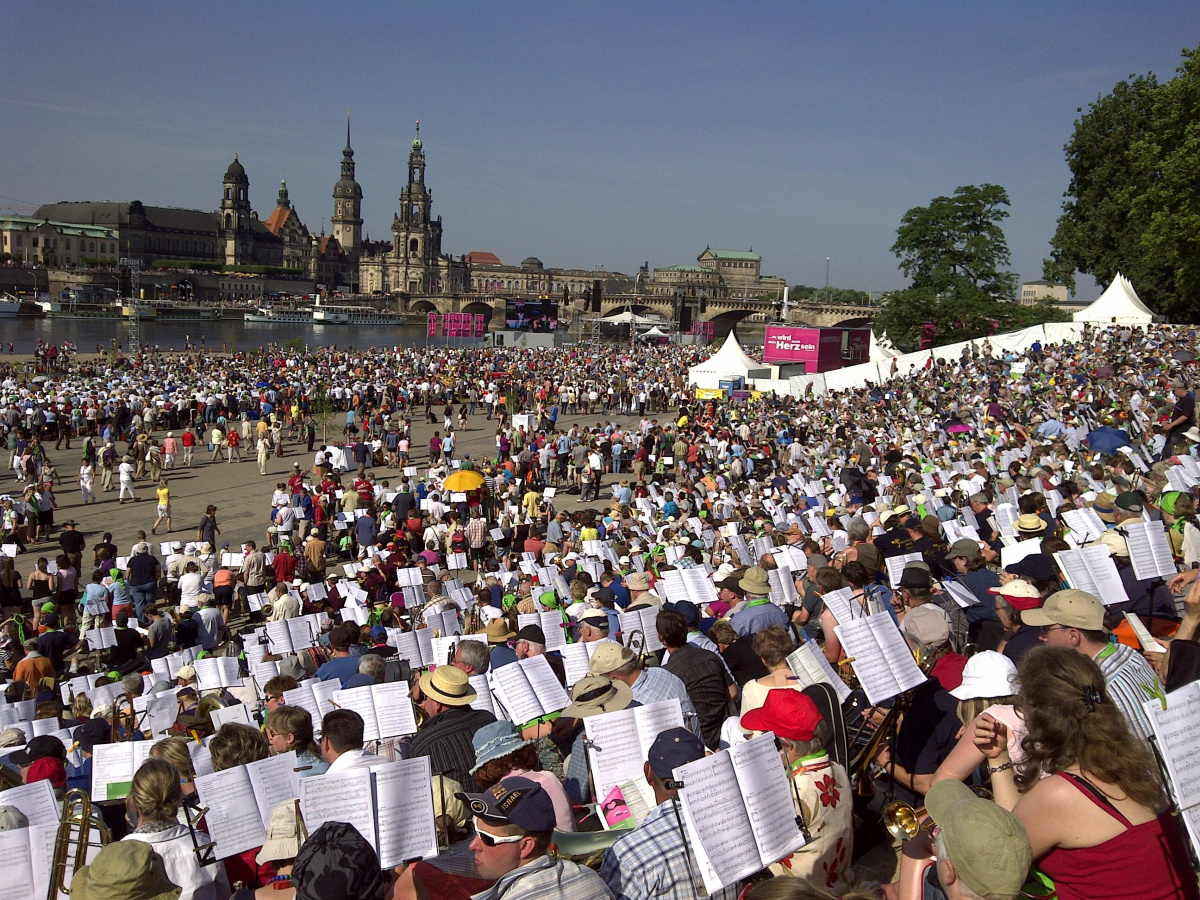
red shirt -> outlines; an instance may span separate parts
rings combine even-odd
[[[194,433],[188,429],[182,432],[181,440],[184,447],[194,447],[196,443],[196,439]]]

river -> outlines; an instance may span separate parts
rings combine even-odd
[[[366,327],[256,323],[246,323],[232,318],[214,322],[172,322],[143,319],[140,326],[142,344],[157,345],[161,351],[181,350],[189,339],[194,346],[203,338],[208,349],[233,351],[255,349],[271,343],[281,344],[298,336],[311,346],[365,347],[442,345],[459,346],[478,346],[483,339],[426,337],[426,327],[417,325]],[[95,352],[97,343],[108,349],[114,339],[123,346],[128,342],[128,324],[120,320],[48,318],[21,318],[0,320],[0,339],[3,343],[3,353],[8,354],[10,342],[15,353],[27,354],[35,352],[38,341],[60,343],[65,340],[75,343],[83,354]]]

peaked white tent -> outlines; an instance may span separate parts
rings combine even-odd
[[[872,329],[870,343],[869,360],[873,362],[892,359],[901,355],[888,338],[886,333],[879,337]]]
[[[669,337],[668,333],[664,331],[656,325],[647,331],[636,336],[639,340],[656,338]]]
[[[661,317],[653,317],[641,316],[628,311],[624,311],[605,317],[600,321],[604,324],[624,324],[645,325],[659,325],[666,324],[666,320]]]
[[[1073,321],[1100,324],[1115,324],[1148,325],[1154,321],[1154,314],[1139,298],[1130,281],[1119,272],[1112,282],[1099,298],[1087,307],[1074,314]]]
[[[720,381],[741,377],[747,380],[770,377],[770,368],[754,360],[746,354],[739,343],[735,334],[732,330],[719,350],[710,358],[689,369],[688,380],[690,384],[702,388],[718,389]]]

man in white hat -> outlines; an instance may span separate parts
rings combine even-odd
[[[629,686],[634,700],[643,705],[671,699],[679,699],[686,725],[697,737],[704,740],[696,710],[684,684],[678,677],[660,667],[644,667],[636,654],[614,641],[597,642],[589,664],[589,674],[604,676]]]

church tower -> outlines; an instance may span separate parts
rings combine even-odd
[[[251,230],[251,209],[248,197],[248,177],[235,152],[235,158],[226,171],[223,182],[223,195],[220,208],[222,243],[224,247],[225,265],[230,266],[242,265],[253,261],[253,242]]]
[[[393,221],[393,258],[400,276],[394,283],[413,294],[440,290],[440,280],[436,270],[440,260],[442,224],[431,217],[431,192],[425,184],[426,161],[420,134],[418,121],[408,160],[408,181],[400,197],[400,211]]]
[[[341,163],[341,176],[333,189],[334,214],[331,218],[333,236],[348,256],[356,259],[360,253],[362,226],[361,209],[362,189],[355,179],[355,165],[353,152],[350,142],[350,125],[348,116],[347,121],[347,139]]]

